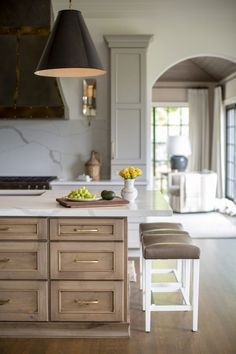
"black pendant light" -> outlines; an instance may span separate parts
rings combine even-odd
[[[105,71],[102,66],[95,47],[83,18],[81,12],[77,10],[71,9],[71,0],[69,9],[59,11],[58,15],[48,39],[47,43],[35,72],[36,75],[54,77],[82,77],[97,76],[105,74]]]

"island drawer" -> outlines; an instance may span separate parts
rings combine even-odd
[[[46,281],[0,281],[0,321],[48,321],[48,286]]]
[[[124,286],[122,281],[98,281],[100,282],[92,281],[51,281],[51,296],[52,300],[51,313],[51,317],[52,321],[107,321],[122,321],[124,317],[123,305],[124,301]]]
[[[51,242],[50,247],[51,269],[51,279],[98,279],[102,280],[111,279],[124,279],[124,242]]]
[[[125,218],[64,218],[52,218],[50,221],[50,238],[53,240],[74,240],[93,241],[97,240],[102,241],[124,240],[125,224]]]
[[[0,218],[0,240],[47,240],[47,218],[27,218],[23,217],[21,218]]]
[[[48,274],[47,265],[47,242],[4,242],[6,241],[0,243],[0,279],[47,279]]]

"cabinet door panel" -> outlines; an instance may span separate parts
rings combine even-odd
[[[46,281],[6,281],[2,280],[4,281],[0,281],[0,321],[48,321],[48,287]]]
[[[124,242],[94,242],[90,243],[86,242],[52,242],[50,246],[51,262],[51,278],[56,279],[124,279]]]
[[[117,73],[116,77],[117,79],[115,91],[116,91],[116,104],[132,103],[137,104],[141,102],[141,57],[140,53],[130,51],[126,53],[117,53],[115,57],[116,63],[116,73]]]
[[[122,321],[124,317],[123,302],[124,304],[124,285],[122,281],[56,281],[52,281],[51,286],[51,296],[52,300],[51,317],[53,321]]]
[[[48,272],[47,267],[47,243],[43,242],[1,242],[0,247],[0,279],[47,279]]]
[[[124,239],[125,219],[123,218],[118,218],[114,219],[110,218],[52,218],[50,221],[50,238],[53,240],[65,240],[88,241],[105,241],[122,240]]]
[[[0,218],[0,240],[47,240],[47,218],[24,218],[26,217],[18,218],[12,218]]]
[[[138,109],[134,109],[128,108],[130,109],[119,108],[116,112],[116,134],[115,155],[115,159],[121,161],[128,161],[133,160],[133,162],[140,162],[142,159],[142,143],[140,139],[142,126],[141,125],[141,111]]]

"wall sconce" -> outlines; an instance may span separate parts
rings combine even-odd
[[[88,123],[89,127],[91,125],[91,121],[96,115],[96,80],[94,79],[86,79],[84,80],[83,81],[83,97],[82,101],[83,101],[82,105],[82,109],[83,115],[87,117],[88,119]]]

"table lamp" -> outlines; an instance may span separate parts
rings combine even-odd
[[[180,172],[182,172],[186,170],[188,162],[188,158],[187,157],[191,155],[191,150],[190,141],[188,137],[184,136],[170,136],[168,137],[167,148],[168,154],[170,157],[171,170],[176,170]]]

